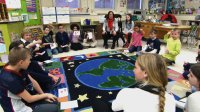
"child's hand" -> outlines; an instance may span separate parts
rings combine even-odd
[[[171,34],[173,30],[172,30],[167,33],[169,36]]]
[[[57,101],[57,97],[52,94],[46,93],[45,92],[47,99],[46,97],[46,101],[53,102],[53,101]]]

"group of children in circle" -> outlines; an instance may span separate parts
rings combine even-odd
[[[16,41],[11,43],[10,47],[9,60],[8,64],[5,65],[0,74],[1,107],[7,112],[13,111],[20,112],[22,111],[27,112],[58,112],[59,108],[57,102],[57,97],[47,92],[60,83],[60,78],[57,77],[43,70],[39,62],[43,62],[44,60],[51,59],[52,54],[56,54],[59,52],[66,52],[70,49],[78,50],[84,48],[80,42],[80,34],[79,36],[71,32],[69,38],[67,33],[64,33],[63,26],[59,24],[59,32],[55,35],[57,46],[53,45],[54,42],[48,27],[44,27],[44,37],[40,40],[35,40],[30,43],[30,33],[27,29],[23,31],[21,40]],[[135,24],[133,33],[126,33],[127,37],[132,38],[123,46],[128,46],[128,52],[138,52],[138,57],[135,64],[134,71],[137,82],[134,88],[125,88],[120,91],[113,102],[110,108],[113,111],[118,111],[123,110],[127,112],[137,111],[144,112],[175,112],[175,106],[176,108],[175,100],[172,94],[166,92],[166,85],[168,84],[167,71],[167,64],[175,63],[176,56],[180,53],[181,45],[179,38],[180,36],[180,30],[175,29],[166,34],[164,38],[166,41],[166,47],[164,55],[160,56],[158,54],[160,50],[160,43],[156,36],[157,32],[153,29],[150,33],[150,38],[142,50],[142,37],[144,33],[139,24]],[[190,84],[196,88],[196,92],[189,96],[185,108],[186,112],[196,112],[200,110],[199,105],[198,107],[200,94],[199,90],[200,86],[200,64],[196,63],[190,67],[188,78]],[[117,34],[113,29],[112,24],[113,24],[112,19],[108,17],[107,24],[105,29],[103,34],[104,42],[104,47],[108,49],[107,39],[109,35],[114,36]],[[79,26],[75,25],[70,28],[74,31],[80,30]],[[112,11],[107,14],[110,15],[115,15]],[[42,42],[44,47],[39,47]],[[126,25],[131,29],[132,25]],[[129,20],[125,21],[130,24]],[[107,32],[106,29],[112,30]],[[130,18],[128,14],[126,18]],[[114,44],[111,48],[115,48]],[[72,45],[69,47],[69,42]],[[18,102],[16,105],[12,104]]]

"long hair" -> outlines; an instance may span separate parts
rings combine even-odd
[[[200,63],[198,63],[193,65],[192,65],[190,69],[193,74],[197,79],[199,84],[199,87],[200,87]],[[198,88],[199,90],[200,88]]]
[[[128,22],[130,22],[131,25],[132,23],[132,19],[131,21],[132,17],[131,19],[132,15],[130,13],[126,15],[130,17],[130,20],[128,21],[126,18],[125,24],[127,25]]]
[[[142,82],[144,83],[158,87],[159,91],[159,112],[164,112],[165,98],[165,90],[166,90],[165,86],[166,86],[168,82],[167,77],[167,68],[165,63],[161,56],[160,56],[156,54],[150,54],[146,53],[148,54],[144,54],[138,57],[137,62],[141,69],[141,70],[146,71],[147,75],[147,79]]]
[[[113,11],[109,11],[106,17],[106,20],[110,19],[109,18],[109,14],[112,13],[113,13],[113,18],[115,21],[114,17],[115,19],[115,15]]]

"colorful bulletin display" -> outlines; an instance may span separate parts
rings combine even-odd
[[[24,21],[25,19],[24,24],[26,26],[33,26],[42,24],[41,18],[41,14],[39,8],[40,10],[39,4],[39,0],[20,0],[21,2],[21,8],[16,10],[9,10],[8,12],[10,16],[9,20],[14,21],[20,21],[20,19],[21,17]],[[15,4],[15,2],[12,3]],[[14,0],[9,0],[12,1]],[[29,3],[28,5],[26,4]],[[36,10],[35,12],[33,11]],[[31,5],[33,6],[30,6]],[[31,7],[28,7],[29,6]],[[32,12],[29,12],[30,11]]]
[[[5,0],[6,4],[8,9],[20,9],[21,7],[21,0]]]
[[[37,27],[33,28],[30,28],[31,34],[32,34],[32,38],[34,38],[41,39],[43,35],[43,33],[41,27]]]
[[[36,0],[26,0],[27,10],[27,12],[36,12]]]

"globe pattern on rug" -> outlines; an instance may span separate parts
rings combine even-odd
[[[100,58],[102,59],[97,59],[85,62],[79,65],[75,70],[75,75],[78,80],[83,84],[90,87],[97,89],[104,90],[117,90],[121,89],[125,87],[128,87],[134,84],[135,80],[133,70],[134,65],[131,63],[123,60],[108,58]]]

